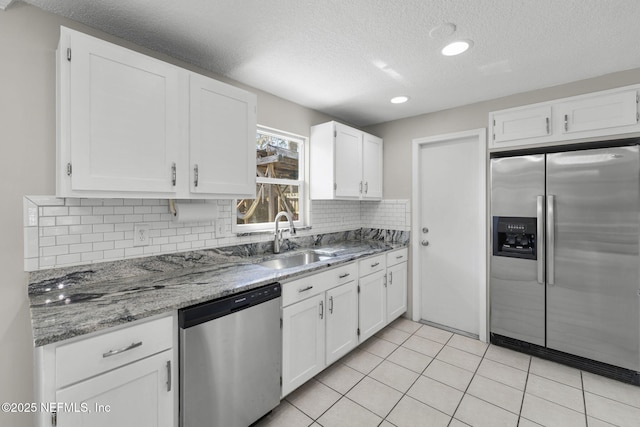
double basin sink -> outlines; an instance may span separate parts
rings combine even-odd
[[[295,254],[287,256],[283,256],[265,261],[257,265],[259,265],[268,268],[278,270],[298,267],[322,261],[331,259],[331,256],[321,252],[312,250],[308,250],[303,252],[299,252]]]

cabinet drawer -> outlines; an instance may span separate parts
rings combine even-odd
[[[359,261],[359,276],[362,277],[375,272],[382,270],[386,268],[386,254],[382,254],[376,256],[364,259]]]
[[[55,351],[56,355],[56,387],[59,388],[149,356],[172,347],[173,327],[173,317],[166,317],[159,319],[137,324],[126,328],[63,345],[58,346]]]
[[[326,291],[334,287],[356,279],[356,266],[354,262],[349,264],[318,273],[310,276],[282,284],[282,300],[283,308],[295,302],[300,301]]]
[[[321,274],[326,274],[327,281],[333,284],[331,287],[337,286],[357,279],[357,268],[355,262],[332,269]]]
[[[408,248],[398,250],[387,253],[386,260],[387,267],[389,267],[402,262],[406,262],[408,259]]]
[[[300,279],[285,283],[282,284],[282,305],[285,307],[295,302],[300,301],[319,294],[330,288],[330,285],[327,280],[323,280],[323,275],[320,273]]]

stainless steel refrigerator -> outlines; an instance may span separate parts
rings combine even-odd
[[[534,344],[540,349],[549,349],[633,371],[640,372],[640,259],[639,255],[640,219],[640,162],[638,145],[495,158],[491,158],[491,219],[492,250],[490,270],[491,337]]]

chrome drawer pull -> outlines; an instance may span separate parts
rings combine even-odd
[[[167,361],[166,365],[167,371],[167,383],[166,381],[167,387],[167,391],[170,392],[172,387],[172,381],[171,376],[172,372],[171,367],[171,361]]]
[[[339,275],[339,277],[340,279],[348,277],[351,274],[349,273],[345,273],[341,275]]]
[[[377,262],[373,264],[372,263],[371,268],[373,268],[379,265],[381,263]]]
[[[138,347],[142,346],[142,341],[135,343],[133,343],[127,347],[120,349],[116,350],[112,350],[105,353],[103,353],[103,358],[109,357],[118,354],[134,349]]]
[[[299,288],[298,292],[301,293],[305,291],[309,290],[313,288],[313,286],[307,286],[306,288],[300,289]]]
[[[398,255],[400,256],[396,256],[396,259],[401,259],[405,256],[402,255]]]

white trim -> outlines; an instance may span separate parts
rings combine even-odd
[[[482,235],[477,249],[479,253],[484,254],[485,262],[481,264],[480,279],[480,286],[478,295],[479,301],[479,340],[486,342],[488,337],[487,284],[487,234],[486,229],[487,219],[487,205],[486,201],[487,187],[487,160],[486,127],[473,130],[413,139],[412,144],[412,219],[411,228],[414,232],[411,240],[412,266],[412,295],[413,299],[412,318],[415,322],[421,320],[421,299],[419,259],[420,243],[420,181],[419,177],[420,163],[420,149],[425,145],[472,137],[477,137],[479,144],[479,154],[478,161],[480,165],[480,174],[482,178],[478,184],[484,196],[478,209],[478,215],[482,224],[485,224],[485,231]]]
[[[300,208],[299,219],[293,223],[296,228],[303,228],[311,226],[310,219],[310,203],[308,187],[309,175],[309,138],[289,132],[257,124],[256,133],[266,134],[278,138],[284,138],[300,143],[299,158],[299,173],[298,180],[288,180],[273,178],[260,178],[259,182],[270,184],[280,184],[284,185],[289,184],[298,186]],[[231,217],[232,233],[260,233],[273,231],[275,226],[274,222],[267,223],[247,224],[237,224],[236,208],[238,199],[234,199],[231,208]]]

